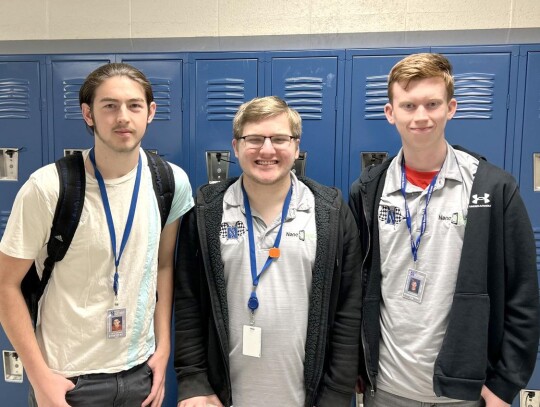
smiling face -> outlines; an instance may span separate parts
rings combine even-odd
[[[96,150],[106,150],[116,153],[122,153],[131,152],[138,148],[146,130],[147,125],[152,121],[157,105],[152,101],[148,106],[143,87],[135,81],[125,76],[115,76],[103,81],[96,89],[92,107],[85,103],[81,105],[84,119],[88,125],[94,128]]]
[[[397,127],[405,150],[417,152],[437,151],[446,143],[444,134],[446,123],[455,115],[457,104],[455,99],[448,100],[445,82],[441,77],[411,80],[405,88],[402,82],[392,84],[393,101],[385,105],[385,114],[388,121]]]
[[[276,150],[269,139],[265,139],[263,146],[259,149],[255,148],[249,148],[244,139],[233,139],[232,143],[235,154],[244,173],[244,182],[253,185],[284,185],[290,183],[290,171],[299,155],[299,143],[298,139],[293,139],[281,149]],[[243,126],[242,136],[256,135],[268,137],[283,136],[293,136],[287,113],[276,115],[257,122],[248,122]]]

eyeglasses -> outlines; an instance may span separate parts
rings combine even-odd
[[[261,149],[265,143],[266,139],[269,139],[272,145],[275,150],[283,150],[289,147],[291,141],[299,138],[292,136],[265,136],[253,135],[249,135],[238,138],[245,141],[246,148],[251,149]]]

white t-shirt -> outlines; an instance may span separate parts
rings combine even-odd
[[[400,396],[427,403],[453,401],[435,395],[433,388],[433,368],[447,328],[449,311],[452,305],[465,230],[469,197],[478,162],[475,158],[448,145],[446,160],[438,176],[427,210],[427,225],[419,246],[417,263],[413,262],[410,234],[406,224],[404,199],[401,190],[401,172],[402,150],[389,166],[386,180],[378,210],[378,220],[382,274],[381,295],[381,333],[378,386],[382,390]],[[413,241],[419,235],[423,212],[425,207],[427,188],[424,190],[408,182],[406,189],[407,201],[412,221]],[[418,270],[411,277],[409,269]]]
[[[41,300],[36,335],[41,350],[47,364],[53,371],[67,377],[93,373],[112,373],[128,369],[146,361],[155,350],[155,342],[153,321],[156,299],[158,253],[161,225],[159,212],[146,155],[141,150],[142,170],[140,187],[132,229],[119,264],[119,305],[115,308],[113,287],[114,259],[109,231],[97,179],[86,172],[86,190],[83,210],[74,238],[64,259],[56,264]],[[34,172],[18,193],[0,246],[2,252],[15,258],[36,259],[37,270],[41,276],[46,249],[59,192],[58,172],[52,163]],[[121,178],[105,181],[115,229],[118,254],[129,211],[136,173],[135,169]],[[175,180],[175,194],[167,223],[173,222],[193,206],[191,188],[187,176],[183,170],[172,164]],[[107,339],[107,309],[126,308],[126,337]],[[84,158],[88,158],[88,151],[84,151]]]
[[[227,292],[229,315],[230,348],[229,353],[233,403],[235,407],[257,406],[274,406],[302,407],[305,401],[304,378],[305,347],[313,269],[317,244],[314,199],[313,193],[292,174],[293,193],[286,220],[283,225],[280,247],[281,254],[261,276],[257,290],[257,296],[260,304],[254,315],[254,325],[262,329],[262,349],[260,358],[243,355],[243,325],[250,325],[250,311],[247,306],[252,287],[248,234],[241,185],[241,179],[229,187],[224,196],[222,224],[220,238]],[[257,268],[259,274],[267,259],[269,250],[274,244],[281,220],[281,213],[272,224],[267,226],[256,211],[252,209]]]

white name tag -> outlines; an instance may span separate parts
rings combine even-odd
[[[262,329],[259,327],[248,325],[243,325],[243,355],[247,356],[256,357],[261,357],[262,340]]]

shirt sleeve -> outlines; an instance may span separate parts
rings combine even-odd
[[[171,163],[169,163],[173,171],[175,182],[175,192],[170,212],[166,224],[170,224],[185,214],[190,209],[194,206],[191,186],[187,175],[183,169]]]
[[[58,198],[58,185],[55,190],[53,182],[58,184],[57,177],[47,171],[47,177],[33,175],[21,188],[16,197],[0,245],[0,250],[10,256],[23,259],[36,259],[40,251],[46,246],[50,233],[55,206]],[[49,185],[53,185],[52,194],[47,194],[43,191]]]

